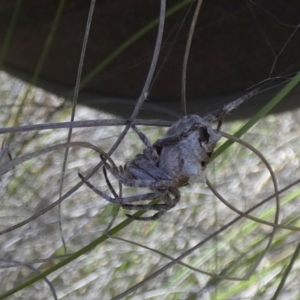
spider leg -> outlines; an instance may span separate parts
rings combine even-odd
[[[139,217],[128,214],[126,214],[126,216],[135,220],[142,221],[153,221],[158,219],[163,215],[165,214],[165,211],[161,211],[157,213],[152,216],[146,217]]]
[[[85,179],[82,175],[83,174],[78,173],[78,175],[83,182],[91,189],[97,194],[106,200],[112,203],[121,205],[125,204],[129,204],[136,201],[153,200],[157,199],[161,197],[161,193],[147,193],[142,195],[138,195],[127,197],[121,198],[123,197],[117,197],[113,198],[107,195],[98,189]]]
[[[181,197],[180,190],[178,188],[174,187],[169,187],[168,191],[169,189],[169,192],[175,197],[172,200],[172,206],[171,208],[175,207],[178,203]]]
[[[151,161],[155,162],[159,161],[159,155],[156,150],[152,145],[148,138],[147,138],[145,134],[144,134],[134,125],[132,125],[132,128],[137,134],[143,143],[145,144],[146,148],[144,151],[144,155],[150,159]]]
[[[147,208],[146,209],[147,205],[137,205],[125,204],[121,206],[123,209],[132,210],[130,209],[138,210],[142,210],[145,208],[145,210],[149,210],[147,209],[153,210],[157,210],[159,211],[163,209],[164,208],[158,208],[154,207],[160,205],[158,204],[148,205],[149,208]],[[149,221],[158,219],[160,214],[162,214],[162,212],[161,212],[149,217],[135,217],[131,215],[127,214],[124,214],[128,217],[137,220],[145,220],[143,221],[149,220]],[[103,172],[105,179],[106,182],[113,195],[116,197],[118,197],[118,196],[115,191],[110,182],[107,175],[106,169],[103,165]],[[165,206],[166,210],[168,208],[167,205],[162,205],[162,204],[159,206]],[[122,173],[122,169],[120,166],[120,170]]]
[[[204,121],[211,122],[218,121],[217,130],[218,131],[220,130],[224,117],[230,113],[230,112],[238,107],[247,100],[255,95],[259,93],[260,88],[258,88],[242,96],[236,100],[232,102],[227,104],[221,109],[216,110],[207,116],[203,118]]]
[[[145,145],[148,148],[152,148],[152,144],[151,143],[148,139],[145,134],[144,134],[134,125],[132,125],[132,128],[137,134],[141,140]]]
[[[143,221],[151,221],[159,219],[162,215],[164,215],[167,211],[176,206],[179,201],[181,196],[180,193],[179,189],[174,187],[170,187],[168,190],[174,197],[173,199],[169,196],[167,194],[162,197],[162,199],[167,204],[158,204],[138,205],[123,205],[122,207],[129,210],[155,210],[159,212],[149,217],[139,217],[128,214],[126,214],[127,217],[132,218],[136,220]],[[169,198],[166,200],[167,196]],[[172,201],[169,203],[170,199]]]
[[[162,201],[163,200],[165,204],[124,204],[121,206],[125,209],[130,210],[141,210],[146,211],[150,210],[159,211],[166,211],[174,207],[174,201],[168,194],[161,196]]]
[[[125,166],[126,173],[131,177],[135,178],[140,180],[153,182],[153,181],[157,182],[158,185],[160,185],[159,183],[164,181],[170,183],[171,183],[175,180],[169,175],[155,163],[153,161],[146,159],[148,158],[141,154],[138,154],[134,159],[134,160],[127,162]],[[128,176],[125,176],[125,178],[128,178]]]
[[[202,127],[206,127],[207,123],[205,122],[203,122],[203,124],[199,122],[197,122],[193,124],[188,130],[184,131],[178,135],[176,135],[160,139],[157,140],[153,145],[154,148],[158,149],[162,148],[166,146],[173,146],[184,140],[197,130]]]
[[[129,179],[125,178],[108,164],[104,161],[102,157],[101,158],[105,166],[111,173],[111,174],[123,184],[127,186],[136,187],[147,187],[160,188],[172,185],[173,184],[173,180],[169,179],[162,180],[150,179],[151,178],[143,179]]]
[[[166,204],[123,204],[122,207],[123,208],[127,210],[137,210],[146,211],[150,210],[159,211],[165,211],[170,209],[170,206]]]

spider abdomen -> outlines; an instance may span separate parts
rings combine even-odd
[[[162,147],[160,155],[159,167],[171,177],[177,179],[178,183],[178,187],[184,185],[187,181],[190,183],[197,182],[205,180],[204,174],[204,170],[208,163],[217,142],[220,139],[221,135],[211,127],[211,125],[203,121],[199,116],[191,115],[192,116],[187,116],[181,119],[170,128],[163,138],[168,138],[176,134],[180,141],[173,145],[167,145]],[[184,134],[188,136],[180,140],[180,136],[184,136]]]

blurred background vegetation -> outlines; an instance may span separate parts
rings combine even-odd
[[[182,261],[195,269],[177,264],[143,285],[124,299],[295,299],[299,298],[299,273],[298,269],[299,185],[294,186],[280,196],[280,210],[273,198],[250,214],[272,224],[279,211],[279,221],[286,229],[278,228],[267,252],[262,256],[272,236],[272,226],[242,218],[227,228],[226,224],[238,215],[222,203],[203,182],[182,188],[182,198],[179,204],[156,222],[129,222],[124,211],[100,198],[84,185],[62,201],[60,212],[57,206],[19,228],[2,233],[7,229],[37,214],[58,200],[65,148],[57,146],[55,150],[46,153],[48,147],[67,142],[68,130],[52,127],[52,129],[26,131],[24,126],[20,131],[1,135],[1,168],[24,155],[45,149],[44,153],[38,153],[1,176],[0,243],[0,298],[5,296],[6,291],[13,290],[8,299],[111,299],[138,283],[170,262],[170,257],[175,258],[185,253],[200,242],[206,241]],[[56,1],[39,3],[35,1],[15,1],[1,5],[1,13],[12,12],[0,21],[6,26],[1,26],[1,64],[4,71],[0,73],[1,129],[30,125],[66,122],[70,121],[73,94],[88,10],[88,6],[81,1]],[[273,12],[268,1],[252,2],[228,1],[221,7],[218,1],[204,1],[199,20],[190,61],[191,69],[188,73],[188,112],[204,114],[227,103],[237,93],[264,79],[281,76],[280,81],[288,81],[298,70],[299,54],[292,54],[300,39],[294,11],[300,7],[292,1],[279,5],[277,1]],[[86,89],[79,93],[79,103],[76,107],[75,121],[114,119],[112,112],[125,118],[130,115],[147,74],[156,36],[156,25],[139,40],[129,39],[159,16],[159,4],[129,2],[127,11],[123,9],[124,20],[118,19],[117,0],[103,3],[96,3],[83,73]],[[293,110],[265,117],[259,116],[260,121],[243,135],[243,139],[260,151],[266,158],[274,171],[280,190],[299,179],[299,111],[295,109],[299,103],[297,87],[281,103],[277,111],[293,108]],[[253,153],[235,142],[229,149],[223,152],[209,165],[207,176],[219,193],[232,205],[241,211],[245,211],[274,193],[273,183],[265,164]],[[172,59],[162,49],[160,66],[165,66],[155,81],[140,116],[150,118],[175,119],[181,116],[180,85],[182,54],[190,22],[183,23],[183,15],[189,7],[191,16],[194,8],[186,2],[178,2],[182,7],[175,20],[185,27],[182,32],[172,22],[166,25],[166,37],[173,30],[175,35],[167,45],[177,53]],[[63,195],[79,183],[78,172],[85,174],[99,164],[99,153],[80,144],[70,148],[64,180]],[[109,150],[121,133],[123,125],[73,128],[71,142],[87,142],[105,151]],[[131,130],[111,157],[117,165],[122,165],[144,149],[141,142]],[[252,116],[277,93],[277,89],[271,89],[232,114],[233,118],[238,119],[245,115]],[[207,29],[213,27],[216,32],[228,21],[231,27],[237,28],[235,17],[244,18],[246,14],[253,17],[245,24],[249,34],[220,31],[226,37],[222,42],[223,47],[213,44],[220,39]],[[154,142],[164,134],[166,128],[141,126],[141,130]],[[92,177],[91,183],[109,194],[101,169]],[[225,123],[223,132],[234,133],[248,121],[243,119]],[[127,24],[131,25],[117,41],[111,43],[113,29]],[[72,35],[67,34],[72,18],[76,21],[82,13],[84,22],[77,22]],[[48,278],[31,284],[30,280],[46,270]],[[141,189],[123,188],[123,195],[141,194]],[[120,45],[130,41],[130,50],[116,54]],[[211,43],[214,50],[210,59],[199,50],[209,52],[206,47]],[[118,211],[113,227],[113,236],[107,233],[108,226]],[[215,13],[215,23],[205,17],[212,9]],[[232,41],[233,37],[248,43],[244,47]],[[115,54],[115,65],[109,65],[109,54]],[[99,77],[89,75],[106,67]],[[69,74],[67,82],[54,77]],[[110,175],[113,186],[118,190],[118,182]],[[247,47],[255,54],[247,60]],[[279,43],[276,47],[271,42],[277,35]],[[239,80],[256,73],[250,81]],[[203,61],[208,61],[212,69],[202,66]],[[218,56],[225,65],[214,64]],[[108,7],[116,13],[112,18],[108,11]],[[252,25],[262,31],[249,31]],[[275,23],[263,16],[263,10]],[[107,24],[102,20],[107,11]],[[230,40],[230,46],[226,46],[224,40]],[[268,65],[261,65],[267,57]],[[25,289],[13,291],[23,285]],[[215,74],[223,75],[213,80]],[[263,49],[258,41],[267,46]],[[241,75],[237,70],[247,71]],[[205,76],[210,83],[204,83]]]

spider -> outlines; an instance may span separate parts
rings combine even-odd
[[[229,112],[236,108],[245,101],[257,93],[257,89],[232,102],[220,109],[202,118],[197,115],[191,115],[183,117],[173,124],[163,137],[157,141],[152,145],[146,136],[133,124],[132,128],[146,146],[142,154],[138,154],[131,160],[126,163],[123,170],[119,172],[111,167],[101,155],[101,160],[110,173],[124,185],[134,187],[147,187],[152,192],[143,194],[126,197],[117,197],[115,193],[113,198],[99,190],[90,183],[79,173],[79,177],[94,191],[103,198],[109,202],[121,205],[124,209],[131,210],[158,211],[150,217],[138,217],[126,214],[127,216],[135,219],[144,221],[155,220],[162,216],[167,211],[176,206],[180,199],[180,187],[197,182],[202,182],[205,180],[204,171],[210,159],[214,149],[221,137],[220,130],[223,119]],[[160,199],[163,203],[137,204],[132,204],[135,202],[156,200],[154,199]],[[213,130],[212,123],[216,121],[218,122],[217,128]]]

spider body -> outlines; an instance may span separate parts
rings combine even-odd
[[[80,178],[92,189],[103,198],[110,202],[121,205],[124,209],[133,210],[153,210],[158,212],[154,215],[149,217],[135,217],[131,215],[126,215],[139,220],[153,220],[157,219],[167,211],[175,206],[180,199],[180,193],[179,188],[190,183],[200,182],[205,180],[204,171],[209,161],[215,147],[221,137],[220,130],[224,116],[237,107],[246,100],[258,91],[256,90],[224,106],[224,108],[216,111],[202,118],[197,115],[191,115],[183,117],[173,124],[163,137],[157,141],[152,145],[146,136],[133,125],[132,127],[144,144],[146,146],[142,154],[138,154],[131,160],[125,164],[124,171],[120,172],[114,169],[101,156],[104,166],[125,186],[148,188],[152,192],[143,194],[126,197],[118,197],[114,192],[115,198],[109,196],[96,188],[91,184],[79,173]],[[134,204],[134,202],[157,200],[155,199],[159,199],[164,203]],[[215,130],[212,126],[212,122],[219,122]]]
[[[212,128],[210,124],[197,115],[191,115],[182,118],[178,121],[167,131],[162,140],[158,140],[154,145],[160,153],[159,167],[172,178],[177,178],[180,187],[186,184],[195,182],[204,181],[204,170],[208,163],[212,153],[218,141],[221,137],[220,133]],[[180,136],[184,137],[181,140],[168,144],[168,139],[170,140]],[[158,144],[163,145],[160,151]]]
[[[110,202],[118,204],[124,208],[130,210],[152,210],[159,211],[154,216],[148,217],[134,217],[128,214],[127,216],[140,220],[155,220],[177,204],[180,199],[180,193],[179,188],[190,183],[198,182],[204,180],[204,170],[209,161],[216,144],[221,137],[220,133],[211,127],[211,124],[206,121],[202,118],[196,115],[190,115],[182,118],[175,123],[166,133],[163,137],[151,145],[147,137],[134,126],[132,127],[146,146],[142,154],[138,154],[131,160],[125,164],[124,171],[120,173],[114,169],[104,161],[103,157],[101,157],[106,168],[125,186],[140,187],[146,187],[152,192],[144,194],[120,198],[118,197],[112,198],[96,188],[79,175],[84,182],[98,194]],[[154,200],[161,199],[163,204],[131,204],[134,202],[149,200]]]

